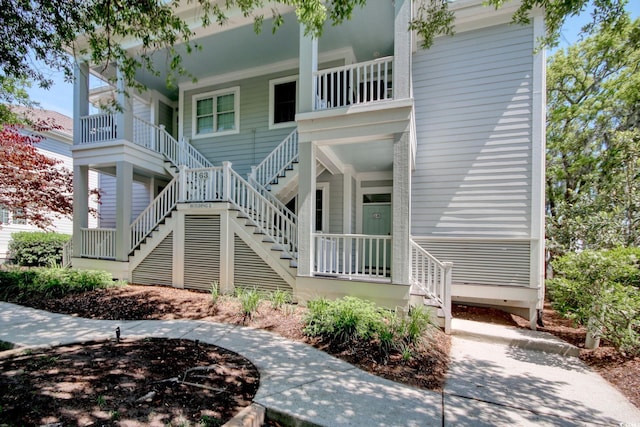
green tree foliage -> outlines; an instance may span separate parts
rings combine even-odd
[[[31,82],[47,88],[52,82],[45,72],[34,64],[42,63],[51,69],[64,71],[68,79],[72,78],[72,66],[70,54],[80,56],[96,64],[118,63],[129,86],[135,86],[134,75],[141,69],[156,75],[166,71],[168,85],[174,84],[177,75],[188,74],[182,64],[182,55],[199,48],[192,40],[194,33],[188,21],[195,17],[203,27],[225,24],[231,14],[237,12],[246,17],[253,17],[255,30],[261,31],[265,19],[263,2],[259,0],[193,0],[188,2],[197,6],[197,12],[186,17],[179,12],[186,1],[128,0],[1,0],[0,5],[0,36],[4,42],[0,44],[0,104],[24,100],[12,88],[13,81]],[[280,9],[293,6],[299,22],[305,26],[307,33],[319,36],[327,24],[336,25],[351,18],[367,0],[283,0],[268,9],[273,19],[273,32],[284,22]],[[589,2],[585,0],[523,0],[513,18],[514,22],[529,23],[532,10],[543,7],[547,26],[547,34],[542,42],[553,44],[566,17],[581,13]],[[417,13],[410,26],[422,37],[424,47],[429,47],[436,35],[454,33],[454,20],[447,1],[437,0],[424,0],[417,3]],[[592,26],[602,23],[616,27],[627,0],[599,0],[594,2]],[[159,70],[152,56],[159,51],[166,52],[168,70]],[[142,43],[133,58],[126,50],[127,41],[138,39]],[[504,0],[488,0],[487,4],[497,8],[503,6]],[[185,49],[177,50],[176,45],[182,45]]]
[[[633,22],[624,13],[614,25],[603,25],[591,36],[565,50],[560,50],[550,58],[547,71],[548,108],[547,123],[547,246],[555,255],[583,248],[602,248],[640,245],[640,19]]]
[[[605,338],[622,351],[629,354],[640,354],[640,248],[616,248],[618,249],[596,251],[588,250],[577,253],[569,253],[557,259],[553,262],[557,274],[555,278],[547,281],[547,288],[554,307],[562,314],[578,323],[589,327],[593,336]]]

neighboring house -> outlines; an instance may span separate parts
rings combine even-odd
[[[38,151],[50,158],[60,161],[60,166],[71,170],[73,166],[71,154],[71,147],[73,143],[73,120],[69,117],[54,111],[33,108],[29,109],[18,107],[12,107],[17,113],[29,117],[32,121],[43,120],[51,120],[61,128],[38,133],[44,138],[36,144]],[[0,264],[9,260],[8,248],[12,233],[24,231],[42,231],[22,219],[14,212],[4,208],[0,204]],[[72,234],[72,218],[60,218],[54,220],[51,230],[63,234]],[[91,180],[92,189],[97,187],[97,174],[91,173]],[[95,227],[97,223],[93,215],[90,219],[90,223]],[[32,129],[27,128],[23,132],[33,133]],[[94,203],[91,207],[96,207]]]
[[[249,20],[236,15],[225,27],[198,28],[199,52],[184,58],[187,70],[199,80],[179,82],[177,91],[163,89],[163,81],[146,75],[140,80],[151,89],[143,100],[117,93],[123,112],[89,115],[88,75],[105,69],[102,63],[91,67],[77,59],[75,133],[73,152],[76,186],[73,266],[108,269],[113,275],[140,284],[156,284],[207,290],[215,281],[226,291],[236,286],[291,290],[299,302],[321,296],[357,295],[391,307],[423,303],[437,306],[447,322],[450,317],[450,300],[504,307],[531,320],[532,328],[543,299],[543,252],[545,51],[534,52],[536,40],[545,33],[541,12],[533,18],[530,26],[514,26],[509,23],[517,2],[497,12],[474,1],[456,1],[449,4],[456,12],[456,36],[439,37],[432,48],[424,51],[408,28],[413,6],[411,0],[371,1],[348,22],[328,29],[318,41],[305,36],[292,13],[274,36],[268,30],[257,36]],[[86,196],[77,191],[85,186],[89,169],[114,175],[115,207],[110,227],[88,228]],[[117,70],[107,67],[107,75],[118,75]]]

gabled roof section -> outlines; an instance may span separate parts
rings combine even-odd
[[[54,124],[61,127],[58,129],[51,130],[50,133],[63,135],[72,138],[73,136],[73,120],[72,118],[58,112],[34,107],[33,108],[20,106],[12,106],[11,109],[20,116],[33,122],[42,121],[53,120]]]

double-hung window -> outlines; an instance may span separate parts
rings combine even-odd
[[[238,133],[239,129],[239,87],[201,94],[193,97],[193,138],[226,134]]]

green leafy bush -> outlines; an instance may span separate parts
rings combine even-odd
[[[35,268],[27,270],[12,269],[5,271],[0,271],[0,300],[15,302],[27,301],[31,299],[54,298],[61,297],[68,294],[83,292],[115,285],[110,274],[104,271],[90,270],[77,270],[57,268]]]
[[[393,349],[410,355],[411,345],[418,345],[427,330],[432,326],[431,317],[428,311],[421,307],[412,309],[407,316],[397,312],[378,307],[372,302],[349,296],[332,301],[323,298],[307,302],[308,311],[305,320],[305,326],[304,331],[306,335],[322,337],[338,345],[343,345],[359,341],[377,341],[380,350],[386,357]]]
[[[621,248],[617,249],[593,251],[589,250],[578,253],[571,253],[559,258],[552,263],[557,277],[547,281],[548,294],[554,308],[567,318],[573,319],[576,323],[587,326],[594,337],[602,337],[609,341],[621,351],[630,354],[640,354],[640,248]]]
[[[36,266],[45,267],[62,264],[62,252],[64,244],[69,240],[71,236],[63,234],[48,232],[16,232],[11,235],[12,239],[9,243],[9,257],[15,263],[21,266]]]

